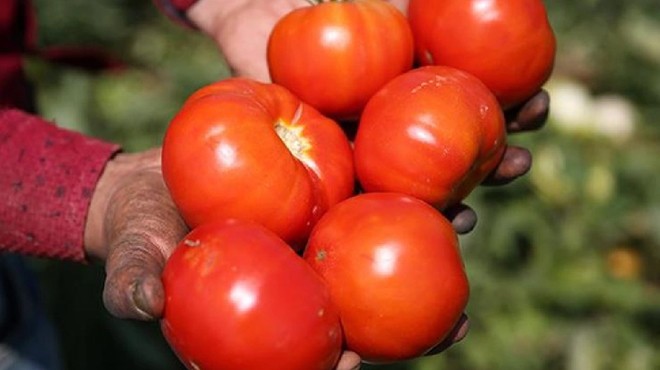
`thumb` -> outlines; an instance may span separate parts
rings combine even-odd
[[[164,290],[160,279],[160,275],[165,262],[165,256],[157,251],[144,236],[132,235],[124,238],[113,246],[106,262],[106,279],[103,294],[103,300],[106,308],[112,315],[121,318],[144,320],[155,320],[162,316],[164,304]]]
[[[188,231],[165,187],[159,172],[144,171],[132,176],[113,196],[106,212],[104,225],[108,254],[105,262],[106,276],[103,298],[107,310],[116,317],[146,320],[159,319],[162,315],[164,300],[164,291],[160,278],[165,262],[179,241]]]

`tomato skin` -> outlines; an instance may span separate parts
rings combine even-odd
[[[347,348],[359,354],[367,362],[381,363],[405,360],[420,356],[441,342],[456,324],[468,301],[469,287],[459,249],[457,237],[450,223],[436,210],[424,202],[406,195],[393,193],[364,193],[343,201],[328,211],[314,228],[303,256],[308,263],[323,277],[330,291],[331,298],[339,310]]]
[[[338,2],[324,2],[317,5],[299,8],[284,16],[275,26],[269,39],[267,55],[271,80],[286,87],[303,100],[315,107],[324,114],[336,119],[349,119],[356,118],[371,95],[389,80],[397,75],[410,69],[413,62],[413,39],[409,24],[403,13],[384,0],[353,0]]]
[[[549,77],[553,69],[556,50],[556,40],[542,0],[409,0],[408,16],[415,39],[416,59],[423,65],[432,64],[447,65],[467,71],[480,79],[494,92],[505,109],[524,101],[537,92]]]
[[[205,86],[190,96],[168,126],[163,143],[162,162],[163,176],[174,201],[186,221],[191,227],[220,218],[239,218],[261,223],[296,248],[301,248],[313,224],[327,208],[353,194],[355,180],[350,143],[338,124],[323,116],[282,87],[241,78],[233,78]],[[282,137],[292,142],[288,147]]]
[[[342,333],[337,311],[329,298],[328,290],[319,276],[287,245],[273,233],[257,224],[234,220],[228,220],[204,224],[192,230],[177,247],[167,262],[162,277],[166,298],[161,328],[166,339],[188,369],[262,370],[267,369],[298,370],[330,370],[337,363],[342,347]]]
[[[360,120],[354,144],[354,158],[357,177],[362,187],[368,192],[379,191],[407,193],[423,200],[441,209],[460,202],[495,168],[504,153],[506,142],[506,132],[503,113],[494,96],[478,79],[462,71],[450,67],[438,66],[426,66],[405,73],[392,80],[369,101]]]

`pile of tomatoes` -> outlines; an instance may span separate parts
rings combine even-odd
[[[333,369],[344,349],[354,351],[366,362],[385,363],[423,356],[444,340],[457,324],[468,301],[469,289],[456,233],[441,211],[462,201],[498,165],[506,147],[504,110],[520,104],[538,92],[552,71],[556,44],[542,0],[410,0],[406,15],[385,0],[325,1],[287,14],[275,26],[268,44],[268,62],[273,83],[263,83],[244,78],[231,78],[205,86],[188,98],[168,127],[163,143],[162,172],[175,204],[192,230],[176,247],[163,272],[166,300],[162,329],[171,346],[189,369],[275,369],[296,370]]]

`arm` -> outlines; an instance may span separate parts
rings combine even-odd
[[[81,262],[95,260],[104,261],[107,273],[104,300],[107,309],[119,318],[152,319],[160,317],[163,305],[160,273],[167,257],[178,241],[188,230],[178,214],[162,179],[160,168],[160,152],[159,148],[131,154],[121,153],[117,145],[90,138],[78,133],[63,129],[36,116],[14,109],[0,111],[0,187],[0,195],[5,201],[0,211],[0,250],[36,256]]]
[[[0,157],[4,159],[0,165],[0,195],[6,202],[0,213],[0,249],[30,255],[79,261],[84,261],[83,234],[87,211],[96,183],[106,163],[119,149],[116,145],[85,137],[77,133],[62,129],[37,117],[18,110],[0,110]]]

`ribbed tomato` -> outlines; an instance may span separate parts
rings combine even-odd
[[[168,126],[163,143],[162,158],[163,176],[174,201],[186,221],[191,227],[220,218],[237,218],[254,221],[267,227],[296,248],[301,248],[311,228],[321,214],[335,203],[352,195],[355,181],[350,143],[337,123],[325,117],[281,86],[261,83],[244,78],[232,78],[206,86],[194,93],[184,104]]]

